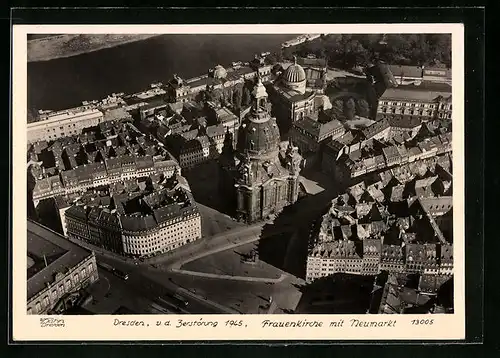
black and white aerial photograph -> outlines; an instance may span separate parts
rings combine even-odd
[[[440,33],[408,33],[138,34],[31,34],[27,35],[27,123],[26,142],[27,202],[27,315],[74,315],[339,314],[454,314],[454,294],[452,108],[452,34]]]

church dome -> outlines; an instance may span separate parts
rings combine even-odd
[[[227,73],[226,69],[222,66],[221,65],[217,65],[214,69],[214,70],[213,74],[214,78],[218,79],[222,79],[227,77]]]
[[[238,151],[243,154],[246,153],[253,155],[264,154],[273,150],[277,150],[280,142],[280,133],[275,119],[270,117],[268,113],[264,111],[255,112],[250,119],[240,127],[239,131],[238,146]]]
[[[299,64],[295,63],[294,63],[287,68],[284,73],[284,80],[289,83],[295,83],[302,82],[306,80],[306,75],[304,69]]]
[[[287,68],[283,74],[283,83],[285,87],[289,89],[297,92],[301,94],[305,94],[306,90],[306,74],[303,68],[297,62],[296,58],[294,58],[294,63]]]

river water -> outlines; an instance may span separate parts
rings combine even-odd
[[[207,73],[208,69],[218,64],[226,66],[235,61],[250,61],[256,53],[267,51],[273,52],[279,50],[281,43],[296,36],[289,34],[255,35],[164,35],[142,41],[130,43],[114,47],[67,58],[56,59],[48,61],[28,63],[28,108],[36,110],[43,109],[58,110],[78,105],[84,100],[100,99],[114,92],[131,93],[146,89],[150,83],[160,81],[166,83],[174,73],[184,78],[192,77]]]

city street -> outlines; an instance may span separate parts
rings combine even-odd
[[[127,284],[126,282],[107,271],[99,269],[99,280],[90,287],[89,290],[93,297],[93,301],[84,307],[95,314],[108,314],[116,311],[121,307],[125,307],[135,313],[140,314],[145,314],[149,313],[148,308],[151,302],[141,291],[137,290],[135,286]]]
[[[160,297],[168,300],[168,294],[177,293],[189,302],[185,312],[201,314],[230,313],[277,313],[295,309],[301,297],[298,287],[304,283],[302,279],[305,266],[308,232],[311,223],[321,213],[325,206],[333,197],[336,191],[330,183],[317,183],[326,189],[305,197],[286,209],[272,221],[255,223],[251,225],[238,225],[210,237],[206,237],[172,252],[152,258],[146,259],[142,262],[123,258],[94,248],[98,261],[105,262],[129,274],[128,280],[124,281],[112,274],[101,270],[101,279],[94,289],[96,302],[87,308],[97,313],[110,313],[123,306],[137,313],[148,313],[149,305]],[[254,242],[258,244],[259,250],[265,249],[274,256],[281,256],[281,265],[274,266],[283,273],[275,278],[228,277],[228,273],[211,274],[205,275],[201,272],[186,271],[182,266],[195,260],[239,247]],[[284,242],[283,252],[274,248],[272,240]],[[272,295],[274,304],[270,305],[268,301]],[[267,262],[266,257],[260,257],[262,261]],[[286,233],[286,237],[279,236]]]
[[[130,277],[125,281],[108,272],[104,272],[104,276],[108,279],[112,287],[111,291],[113,295],[115,286],[119,291],[123,286],[128,289],[127,295],[139,297],[148,301],[145,305],[142,300],[138,305],[143,308],[149,306],[150,301],[155,301],[160,297],[169,301],[168,294],[178,293],[186,299],[189,304],[184,309],[190,313],[206,314],[217,313],[223,313],[220,309],[209,304],[200,299],[185,294],[185,292],[169,280],[170,275],[168,275],[163,272],[156,270],[157,274],[155,275],[146,267],[123,261],[98,254],[96,254],[98,261],[107,263],[118,269],[128,273]],[[137,306],[136,302],[131,304]]]

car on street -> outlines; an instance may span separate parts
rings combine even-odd
[[[113,272],[114,275],[124,280],[128,280],[129,276],[128,273],[124,272],[120,270],[115,269]]]

